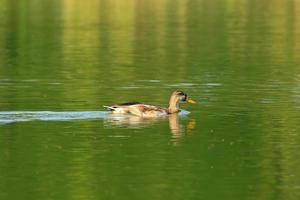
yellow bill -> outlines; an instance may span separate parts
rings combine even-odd
[[[187,99],[187,103],[193,104],[197,103],[195,101],[189,98]]]

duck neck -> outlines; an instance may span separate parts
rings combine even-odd
[[[174,96],[171,96],[169,103],[168,111],[170,114],[179,112],[180,111],[179,106],[179,99]]]

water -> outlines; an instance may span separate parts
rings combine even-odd
[[[299,158],[300,132],[300,2],[295,0],[283,1],[223,0],[214,1],[144,0],[115,1],[103,0],[73,1],[67,0],[21,1],[1,0],[0,5],[0,199],[82,199],[86,200],[101,199],[245,199],[300,199],[300,163]],[[181,104],[181,108],[190,112],[187,116],[174,116],[158,119],[143,119],[133,116],[113,116],[104,111],[103,106],[130,101],[139,101],[167,107],[169,95],[176,89],[181,89],[199,103],[193,105]]]

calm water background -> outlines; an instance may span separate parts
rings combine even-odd
[[[213,1],[197,0],[89,0],[85,1],[61,0],[28,1],[0,0],[0,199],[37,199],[80,199],[84,200],[105,199],[194,199],[214,200],[300,199],[300,39],[300,2],[296,0],[244,0],[219,0]],[[189,116],[157,120],[141,120],[137,118],[111,118],[103,112],[87,112],[103,110],[102,105],[134,100],[166,106],[170,93],[176,89],[182,89],[200,103],[193,105],[181,105],[185,109],[191,111]],[[30,113],[12,113],[12,111],[34,111]],[[40,111],[59,112],[54,114]]]

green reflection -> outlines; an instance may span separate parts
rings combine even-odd
[[[126,122],[107,119],[70,121],[37,121],[0,124],[0,199],[121,199],[203,199],[298,199],[300,182],[299,165],[299,146],[300,72],[299,1],[235,0],[214,1],[176,0],[92,0],[84,1],[64,0],[26,1],[2,0],[0,6],[0,111],[74,111],[101,110],[102,106],[125,101],[139,101],[166,106],[170,93],[175,89],[182,89],[201,103],[194,106],[182,105],[184,109],[191,111],[189,117],[151,121],[131,119]]]

